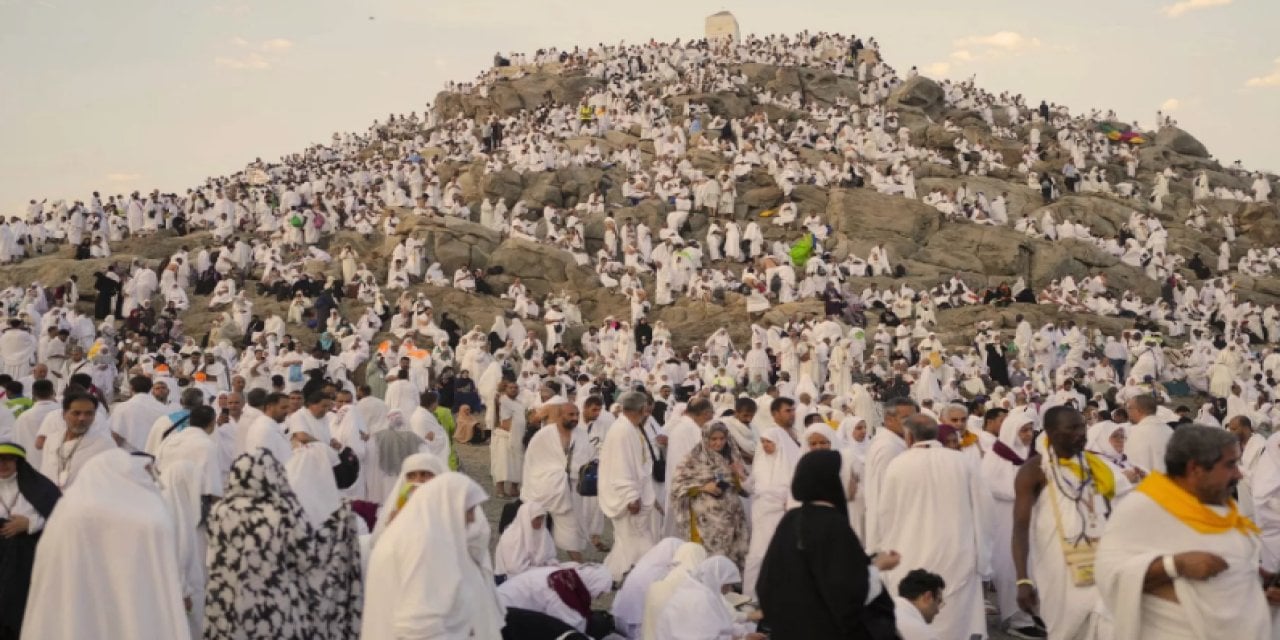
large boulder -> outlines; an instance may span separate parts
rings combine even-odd
[[[892,258],[896,260],[914,254],[940,226],[942,217],[937,210],[916,200],[882,194],[870,189],[833,189],[828,192],[827,221],[834,230],[849,237],[849,249],[864,257],[872,246],[882,242],[890,248]]]
[[[1029,238],[1009,227],[967,224],[947,224],[929,238],[926,246],[912,257],[916,261],[935,266],[941,270],[1010,278],[1023,277],[1031,280],[1032,257],[1033,249]]]
[[[1250,203],[1245,206],[1243,211],[1237,215],[1237,221],[1242,232],[1251,242],[1266,247],[1272,247],[1280,245],[1280,213],[1274,203]]]
[[[589,92],[600,88],[603,84],[600,79],[576,73],[566,73],[538,72],[519,78],[501,78],[491,87],[486,98],[476,93],[461,94],[442,91],[437,96],[434,104],[437,114],[444,120],[460,114],[470,117],[482,117],[494,114],[502,116],[515,114],[523,110],[531,110],[548,103],[570,104],[575,105]]]
[[[903,83],[889,95],[889,108],[908,107],[913,107],[936,119],[944,111],[945,95],[943,89],[934,81],[919,75]]]
[[[674,96],[667,98],[666,103],[674,107],[679,107],[678,112],[687,114],[687,104],[692,103],[705,105],[713,115],[722,116],[726,118],[735,119],[746,117],[752,109],[751,98],[728,91],[705,94],[687,94]]]
[[[1193,136],[1180,128],[1173,126],[1167,126],[1161,128],[1157,133],[1154,141],[1156,145],[1164,146],[1182,155],[1203,158],[1209,158],[1210,154],[1205,146]]]
[[[540,296],[566,288],[580,288],[599,286],[599,279],[591,269],[577,265],[570,253],[554,247],[521,239],[508,238],[488,255],[487,265],[491,270],[495,267],[502,267],[502,274],[491,278],[504,288],[515,278],[520,278],[530,291]]]

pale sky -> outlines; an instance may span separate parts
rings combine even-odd
[[[1116,109],[1122,119],[1150,124],[1162,105],[1225,163],[1240,158],[1248,168],[1280,170],[1280,47],[1272,32],[1280,22],[1280,3],[1275,0],[1078,0],[1068,3],[998,0],[879,2],[816,0],[709,2],[701,0],[584,3],[561,0],[0,0],[0,213],[19,214],[29,199],[86,199],[94,189],[106,195],[141,190],[182,191],[210,175],[230,174],[258,156],[268,161],[328,139],[334,131],[363,131],[375,118],[422,109],[447,80],[469,80],[490,63],[494,53],[591,44],[701,37],[704,16],[724,8],[736,14],[743,33],[790,33],[824,30],[877,38],[888,63],[903,73],[914,64],[930,77],[961,79],[974,75],[986,90],[1021,92],[1033,105],[1043,99],[1068,105],[1077,113],[1093,107]]]

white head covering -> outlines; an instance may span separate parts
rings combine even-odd
[[[500,638],[505,615],[498,601],[492,578],[470,554],[466,514],[489,498],[479,485],[462,473],[442,473],[411,495],[399,516],[387,527],[382,540],[374,549],[369,565],[362,635],[369,638],[387,638],[396,636],[396,619],[401,612],[412,610],[425,626],[449,637]],[[485,517],[477,514],[477,522]]]
[[[802,453],[800,448],[782,428],[774,426],[761,434],[761,440],[767,440],[777,445],[774,454],[765,453],[763,446],[759,447],[757,454],[753,461],[752,476],[757,493],[768,488],[781,488],[786,496],[789,492],[792,475]]]
[[[1124,429],[1126,425],[1112,422],[1106,422],[1092,432],[1089,436],[1087,443],[1087,450],[1097,453],[1117,464],[1124,460],[1125,456],[1114,448],[1110,441],[1113,434],[1120,430]]]
[[[402,461],[400,473],[392,489],[380,505],[370,544],[375,544],[387,527],[388,521],[402,491],[408,483],[407,476],[410,472],[421,471],[429,472],[436,476],[443,474],[447,469],[442,461],[431,453],[421,452],[415,454],[411,454]]]
[[[814,434],[817,434],[828,440],[832,449],[837,449],[841,443],[836,431],[832,430],[827,424],[820,422],[807,426],[801,437],[800,449],[801,455],[812,450],[809,443],[809,437]]]
[[[505,575],[509,578],[533,567],[556,565],[556,550],[553,539],[544,521],[542,528],[534,529],[532,525],[534,519],[547,514],[546,509],[537,501],[526,501],[520,506],[514,521],[502,534],[496,547],[494,568],[497,575]]]
[[[1030,446],[1022,444],[1017,435],[1022,426],[1030,424],[1034,430],[1034,418],[1027,412],[1018,412],[1016,416],[1012,413],[1006,416],[997,439],[1025,460],[1030,452]]]
[[[624,580],[614,599],[611,614],[623,625],[639,625],[643,617],[644,600],[651,585],[669,574],[675,552],[684,543],[680,538],[669,537],[660,541],[640,558]]]
[[[114,447],[90,458],[56,506],[43,531],[32,575],[28,603],[93,601],[100,611],[110,611],[109,621],[85,612],[45,606],[30,606],[24,621],[23,636],[33,638],[118,637],[125,629],[146,629],[157,637],[181,639],[190,637],[181,590],[174,522],[156,484],[145,469],[146,460]],[[91,532],[96,544],[85,545],[87,532]]]
[[[722,585],[740,582],[741,575],[736,566],[725,557],[716,555],[704,560],[686,576],[680,577],[680,581],[658,618],[656,628],[645,633],[646,637],[663,638],[721,638],[734,631],[734,613],[722,594]]]
[[[673,557],[671,569],[665,577],[650,586],[644,600],[644,611],[642,628],[644,640],[649,640],[655,637],[658,621],[664,608],[686,577],[691,576],[699,564],[708,557],[706,551],[701,544],[689,542],[681,545]]]
[[[311,442],[295,449],[285,467],[288,480],[302,507],[307,520],[315,527],[321,527],[341,505],[341,499],[329,456],[331,450],[328,443]]]

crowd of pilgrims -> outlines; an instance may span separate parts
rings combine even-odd
[[[1097,547],[1108,516],[1156,481],[1181,478],[1165,462],[1186,455],[1170,438],[1212,440],[1191,423],[1226,429],[1243,450],[1238,508],[1258,521],[1245,571],[1280,569],[1280,445],[1266,439],[1277,417],[1280,311],[1239,298],[1231,274],[1261,275],[1280,263],[1278,249],[1237,251],[1231,216],[1208,220],[1206,200],[1267,201],[1271,184],[1259,173],[1249,194],[1169,169],[1139,179],[1136,151],[1096,132],[1103,113],[1072,117],[1066,109],[983,92],[970,82],[942,82],[947,106],[978,111],[996,135],[1024,142],[1022,162],[1005,168],[1002,154],[957,134],[955,154],[914,146],[885,99],[903,80],[855,37],[803,34],[722,44],[694,40],[519,54],[451,91],[479,96],[544,64],[601,81],[578,105],[554,103],[499,117],[394,116],[366,131],[178,193],[38,203],[0,227],[0,261],[19,261],[70,245],[79,259],[110,257],[113,244],[160,235],[192,239],[157,266],[139,258],[94,273],[94,282],[29,283],[0,292],[8,327],[0,335],[0,494],[3,504],[0,637],[283,638],[602,638],[986,638],[989,619],[1015,637],[1138,638],[1131,572],[1098,568],[1099,581],[1078,581],[1065,547]],[[929,288],[877,285],[864,277],[904,275],[883,244],[837,261],[822,248],[832,229],[792,195],[798,185],[871,189],[932,204],[953,223],[1012,225],[1031,236],[1092,242],[1162,284],[1155,301],[1109,287],[1105,275],[973,288],[958,274]],[[567,251],[632,303],[566,344],[565,329],[585,322],[568,292],[538,299],[517,277],[502,291],[489,272],[464,265],[449,275],[414,236],[398,242],[381,277],[349,246],[330,242],[338,231],[391,236],[407,217],[455,216]],[[1068,191],[1121,199],[1135,211],[1109,238],[1046,210],[1011,221],[1006,193],[916,191],[914,169],[924,163],[951,165],[968,177],[1010,169],[1052,201]],[[628,177],[565,209],[541,202],[466,201],[457,178],[440,179],[449,164],[476,162],[485,170],[533,173],[582,166],[623,170]],[[744,293],[753,318],[774,304],[819,297],[825,314],[751,326],[744,343],[722,327],[685,352],[653,311],[683,296],[722,302],[725,290]],[[968,346],[945,345],[935,331],[938,309],[1019,302],[1131,320],[1133,328],[1114,336],[1067,321],[1035,327],[1019,314],[1011,336],[985,320]],[[752,86],[737,64],[821,66],[858,81],[858,95],[829,105]],[[1191,179],[1195,195],[1185,225],[1224,238],[1217,265],[1171,253],[1161,212],[1171,181]],[[513,310],[469,330],[415,288],[424,283],[509,299]],[[755,103],[788,109],[795,119],[722,118],[696,102],[678,114],[663,99],[719,91],[750,91]],[[1169,639],[1248,623],[1261,630],[1251,613],[1232,623],[1210,615],[1215,596],[1177,591],[1192,613],[1155,607]],[[738,187],[752,172],[767,172],[785,198],[770,218],[741,218]],[[490,496],[459,464],[459,447],[488,447],[492,495],[504,501],[497,534],[480,507]],[[181,318],[197,303],[220,313],[206,334],[188,335]],[[660,230],[614,212],[646,201],[667,212]],[[601,142],[607,133],[638,129],[655,151]],[[726,170],[704,175],[689,159],[694,150],[722,155]],[[287,316],[254,313],[253,296],[289,301]],[[603,240],[588,253],[585,221],[604,215]],[[307,264],[339,262],[341,275],[313,276]],[[1067,158],[1060,175],[1035,171],[1049,158]],[[709,220],[705,238],[690,237],[690,216]],[[792,260],[796,239],[813,250],[808,260]],[[1195,396],[1204,404],[1170,408],[1170,398]],[[805,149],[829,153],[814,167],[804,162]],[[1258,585],[1234,595],[1262,604]],[[605,553],[603,564],[584,563],[584,553]],[[1179,565],[1192,577],[1204,559]],[[613,592],[608,612],[592,607]]]

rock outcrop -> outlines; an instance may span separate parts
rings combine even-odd
[[[537,297],[563,292],[592,324],[608,316],[630,318],[630,302],[614,290],[602,288],[594,270],[545,242],[505,238],[477,223],[483,200],[528,203],[530,220],[539,219],[546,204],[570,210],[596,192],[604,192],[610,217],[644,222],[655,231],[665,225],[669,204],[652,198],[633,206],[621,197],[621,186],[630,175],[615,165],[523,173],[508,169],[487,173],[483,165],[444,159],[436,168],[444,180],[456,177],[472,218],[420,217],[399,209],[400,223],[391,235],[339,232],[320,243],[332,253],[349,244],[379,278],[385,278],[389,254],[404,236],[421,239],[430,261],[439,262],[448,276],[463,266],[490,272],[485,282],[498,294],[518,277]],[[905,279],[857,278],[849,286],[858,291],[867,283],[931,287],[957,273],[975,289],[1021,279],[1037,290],[1057,279],[1104,274],[1113,292],[1132,291],[1149,300],[1159,295],[1159,283],[1087,242],[1072,240],[1053,242],[1032,238],[1010,227],[948,221],[931,205],[865,188],[825,188],[801,183],[792,192],[802,217],[817,212],[832,229],[824,247],[836,261],[881,244],[906,271]],[[1185,256],[1198,252],[1207,260],[1216,256],[1217,239],[1183,225],[1192,202],[1185,180],[1175,185],[1163,211],[1155,212],[1144,201],[1094,193],[1069,195],[1047,206],[1023,177],[1001,168],[982,178],[958,175],[956,164],[913,161],[918,194],[964,187],[992,198],[1003,193],[1011,223],[1026,215],[1081,222],[1097,237],[1117,236],[1135,211],[1160,218],[1169,230],[1169,250]],[[893,91],[887,105],[910,130],[911,142],[953,158],[960,138],[999,152],[1010,167],[1021,161],[1021,142],[997,137],[978,112],[947,108],[942,87],[931,79],[916,76]],[[510,71],[483,95],[442,92],[434,103],[439,118],[509,116],[551,103],[574,105],[604,83],[579,71],[548,68]],[[179,238],[165,234],[117,243],[112,258],[72,261],[70,249],[5,267],[0,278],[4,284],[39,282],[54,287],[74,275],[85,293],[92,293],[93,272],[137,259],[155,266],[184,245],[195,249],[213,244],[206,233]],[[822,313],[822,303],[813,300],[774,306],[760,317],[748,316],[743,296],[731,291],[716,303],[683,299],[650,312],[672,330],[677,346],[692,346],[723,325],[743,345],[752,322],[775,321]],[[742,63],[735,66],[753,87],[823,106],[858,98],[859,82],[825,70]],[[1208,171],[1214,184],[1245,189],[1245,179],[1224,170],[1192,134],[1167,126],[1139,151],[1139,187],[1148,190],[1156,172],[1169,167],[1184,173]],[[939,311],[937,331],[948,341],[962,344],[980,319],[1011,329],[1013,314],[1022,313],[1036,323],[1064,318],[1112,331],[1129,324],[1124,319],[1062,313],[1050,306],[1016,305],[1007,308],[979,307]],[[757,168],[738,182],[737,222],[760,220],[767,239],[791,243],[800,234],[799,225],[783,229],[758,215],[781,204],[784,195],[767,171]],[[798,113],[774,105],[760,106],[747,89],[669,96],[663,100],[679,120],[691,102],[705,106],[712,115],[738,119],[760,111],[773,120],[794,121]],[[1205,203],[1214,214],[1234,213],[1245,247],[1280,246],[1280,217],[1274,203],[1213,202]],[[512,308],[510,300],[417,284],[409,291],[425,294],[465,325],[487,328],[494,316]],[[654,146],[635,125],[597,138],[584,136],[563,141],[575,151],[593,140],[605,153],[635,146],[647,162],[653,159]],[[1242,278],[1241,296],[1264,303],[1280,302],[1280,278]],[[207,308],[207,297],[193,296],[187,332],[200,335],[222,311]],[[709,175],[728,168],[727,158],[713,150],[694,149],[689,164]],[[605,215],[583,217],[587,253],[593,256],[602,243]],[[251,289],[256,314],[284,313],[284,305]],[[840,165],[840,155],[803,147],[797,153],[806,165],[826,159]],[[708,220],[694,214],[687,237],[703,242]],[[307,263],[307,270],[319,276],[341,273],[338,263]],[[1055,154],[1035,169],[1059,172],[1066,158]],[[367,154],[395,158],[397,150],[391,144],[371,146]],[[347,299],[342,304],[349,318],[364,306]],[[1120,165],[1104,166],[1114,179],[1124,171]],[[1006,112],[993,116],[997,124],[1009,125]],[[716,264],[737,274],[743,265]],[[960,129],[949,130],[940,124],[945,117]],[[439,148],[424,154],[445,157]],[[652,276],[642,278],[652,293]]]

